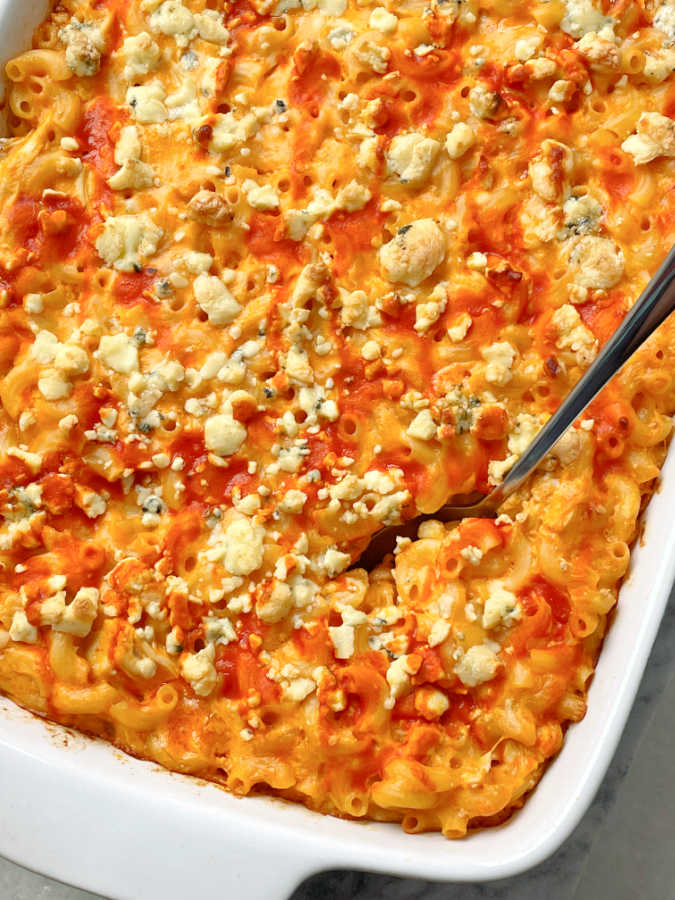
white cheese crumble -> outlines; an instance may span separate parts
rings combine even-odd
[[[510,625],[521,617],[521,612],[516,595],[498,582],[494,582],[490,586],[488,597],[484,605],[482,624],[485,629],[491,629],[501,624]]]
[[[346,569],[351,561],[350,555],[340,551],[333,547],[326,550],[321,556],[318,561],[319,568],[325,572],[329,577],[333,577]]]
[[[207,551],[208,557],[213,560],[217,559],[223,561],[226,568],[231,575],[238,576],[248,575],[259,568],[263,562],[265,529],[260,525],[255,525],[247,518],[242,516],[229,524],[224,530],[213,535],[213,547]]]
[[[501,386],[506,384],[512,379],[512,367],[516,356],[516,352],[514,348],[509,342],[504,341],[502,342],[496,342],[489,346],[482,349],[481,353],[487,364],[485,372],[485,377],[488,382]]]
[[[418,220],[400,228],[396,235],[386,244],[382,246],[379,252],[380,263],[384,277],[391,282],[399,282],[415,288],[432,274],[446,257],[446,239],[442,231],[432,218]]]
[[[497,670],[498,662],[496,654],[486,646],[480,645],[474,645],[461,658],[453,670],[463,684],[469,687],[474,687],[493,678]]]
[[[189,682],[195,693],[199,696],[208,696],[216,686],[217,680],[217,673],[213,662],[215,655],[215,645],[210,644],[198,652],[185,655],[180,664],[181,673],[185,680]]]
[[[138,271],[142,268],[142,261],[156,252],[164,232],[145,214],[132,215],[110,216],[105,220],[102,232],[96,240],[96,249],[105,264],[123,272]]]
[[[454,160],[458,159],[466,153],[474,144],[476,139],[473,131],[470,126],[462,122],[457,122],[446,136],[445,143],[445,148],[449,157]]]
[[[604,27],[613,25],[612,19],[607,17],[589,0],[565,0],[566,11],[560,26],[562,30],[576,39],[580,38],[590,32],[600,32]]]
[[[143,85],[130,87],[126,93],[126,101],[130,108],[135,119],[142,124],[162,123],[168,118],[168,110],[165,104],[166,94],[164,87],[160,81],[154,81]]]
[[[227,414],[218,414],[210,417],[206,420],[204,432],[206,447],[218,456],[223,457],[231,456],[237,451],[246,438],[247,434],[246,428]]]
[[[26,614],[22,609],[14,612],[11,624],[9,630],[10,639],[15,642],[30,643],[36,643],[38,636],[37,628],[29,623],[27,619]]]
[[[418,187],[427,181],[431,173],[441,147],[437,141],[416,132],[398,135],[393,138],[386,154],[387,172],[398,176],[402,184]]]
[[[241,311],[241,307],[228,288],[219,277],[214,275],[201,274],[195,279],[193,287],[195,298],[197,302],[207,315],[210,323],[216,325],[223,325],[230,324],[238,315]]]
[[[160,51],[158,45],[148,33],[143,31],[125,38],[120,52],[124,59],[125,63],[124,76],[130,80],[136,75],[144,75],[156,68],[160,58]]]
[[[414,438],[427,441],[432,439],[436,436],[437,427],[429,410],[426,409],[419,412],[408,426],[407,435]]]
[[[66,44],[66,62],[70,69],[79,77],[86,77],[95,75],[100,70],[101,56],[105,49],[105,38],[99,25],[87,22],[80,22],[77,18],[73,18],[69,24],[62,28],[58,33],[59,40]]]
[[[383,7],[379,6],[372,10],[369,19],[369,25],[371,29],[377,30],[385,34],[392,34],[396,31],[398,24],[398,20],[397,16]]]
[[[353,656],[355,645],[355,635],[354,628],[346,624],[328,628],[329,635],[334,648],[334,654],[337,659],[347,659]]]
[[[128,374],[138,370],[138,347],[135,341],[124,333],[120,333],[113,335],[105,335],[101,337],[98,349],[95,355],[105,366],[121,374]]]
[[[672,119],[655,112],[643,112],[640,117],[635,133],[626,138],[621,145],[621,149],[633,157],[635,165],[645,165],[660,156],[675,158],[675,123]]]

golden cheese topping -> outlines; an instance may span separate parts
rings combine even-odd
[[[562,743],[565,725],[584,716],[587,688],[636,533],[637,516],[659,475],[675,405],[674,324],[667,321],[613,381],[496,521],[469,519],[449,527],[429,520],[372,573],[351,566],[378,528],[436,510],[450,498],[497,485],[612,335],[673,242],[675,9],[672,0],[462,0],[62,0],[35,33],[33,48],[7,64],[9,137],[0,144],[0,689],[22,705],[168,767],[210,779],[240,794],[263,789],[325,813],[400,822],[407,831],[440,830],[450,838],[499,821],[520,805]]]

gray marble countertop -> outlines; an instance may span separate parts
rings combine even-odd
[[[671,754],[675,730],[675,661],[672,650],[675,642],[675,591],[671,598],[625,732],[606,777],[591,808],[570,838],[553,857],[529,872],[512,879],[475,885],[441,884],[353,872],[330,872],[310,878],[293,895],[292,900],[395,900],[541,900],[670,900],[675,900],[675,763]],[[95,895],[59,883],[22,868],[0,857],[0,900],[98,900]]]

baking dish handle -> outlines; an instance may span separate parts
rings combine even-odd
[[[0,853],[13,861],[57,879],[91,891],[110,893],[118,900],[160,900],[197,895],[202,900],[287,900],[304,879],[323,869],[339,867],[340,861],[326,841],[309,848],[299,829],[280,829],[278,821],[286,811],[281,803],[260,798],[239,801],[211,786],[159,771],[150,764],[127,758],[103,744],[43,723],[0,696],[0,796],[2,800],[3,825],[0,834]]]

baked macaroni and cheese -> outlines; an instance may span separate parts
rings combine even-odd
[[[643,507],[663,463],[675,400],[675,322],[666,322],[571,429],[536,476],[504,505],[497,520],[428,521],[371,573],[352,566],[378,528],[434,511],[451,497],[496,486],[593,360],[663,259],[675,236],[675,5],[672,0],[400,0],[60,0],[35,34],[32,49],[6,64],[8,134],[0,146],[0,689],[22,706],[174,770],[199,775],[239,794],[264,791],[333,815],[400,822],[407,831],[441,830],[449,838],[504,820],[524,799],[561,746],[566,725],[584,716],[587,690]]]

